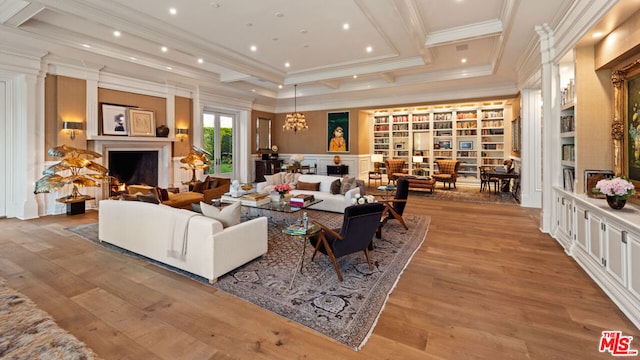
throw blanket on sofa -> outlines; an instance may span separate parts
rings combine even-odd
[[[173,229],[173,235],[169,239],[168,249],[167,252],[167,256],[176,258],[182,260],[186,259],[188,232],[189,223],[191,219],[196,216],[202,216],[196,213],[188,216],[177,216],[174,218]],[[183,239],[180,241],[175,239]]]

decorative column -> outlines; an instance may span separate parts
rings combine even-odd
[[[623,88],[625,81],[625,71],[612,71],[611,79],[613,87],[614,97],[613,122],[612,123],[611,133],[613,141],[614,171],[614,176],[621,176],[623,173],[623,164],[624,158],[623,154],[624,138],[624,120],[622,117],[622,112],[624,108],[624,95]]]

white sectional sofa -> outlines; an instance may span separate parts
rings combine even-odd
[[[351,205],[351,200],[354,196],[362,191],[357,187],[348,191],[344,194],[331,194],[330,190],[332,182],[339,178],[332,176],[309,174],[301,174],[293,184],[297,184],[297,182],[316,183],[320,183],[319,191],[292,189],[291,194],[295,195],[303,193],[306,194],[313,194],[316,199],[324,200],[318,204],[311,206],[310,209],[320,210],[332,212],[344,213],[344,208]],[[257,184],[256,191],[266,193],[271,193],[273,189],[273,186],[267,182],[262,182]]]
[[[220,276],[266,253],[268,241],[267,217],[260,217],[225,228],[219,221],[188,210],[138,201],[102,200],[99,204],[99,240],[119,247],[207,279],[212,283]]]

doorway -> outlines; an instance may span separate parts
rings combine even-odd
[[[234,129],[236,122],[236,116],[232,114],[210,111],[205,110],[203,114],[203,148],[208,151],[211,155],[210,161],[212,165],[210,166],[209,174],[221,177],[231,178],[234,177],[235,170],[233,153],[235,140]]]
[[[6,109],[8,109],[6,94],[6,82],[0,80],[0,104],[2,104],[2,111],[0,111],[0,128],[4,136],[8,136],[8,130]],[[0,176],[0,218],[6,217],[7,213],[7,185],[6,180],[7,176]],[[7,147],[9,142],[5,138],[2,142],[3,144],[0,148],[0,174],[8,174],[6,158],[8,151]]]

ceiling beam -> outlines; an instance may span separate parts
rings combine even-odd
[[[396,79],[396,78],[393,74],[388,72],[383,72],[385,73],[380,73],[378,74],[380,78],[381,78],[388,83],[391,84],[395,83]]]
[[[433,55],[430,48],[424,46],[423,39],[426,39],[427,33],[419,10],[414,0],[394,0],[394,4],[398,12],[403,19],[402,23],[409,34],[409,36],[413,45],[421,55],[426,65],[427,64],[431,64],[433,60]]]
[[[452,28],[444,30],[436,31],[428,34],[425,41],[425,46],[430,47],[440,46],[464,41],[498,35],[503,32],[502,22],[496,19],[486,21]]]

